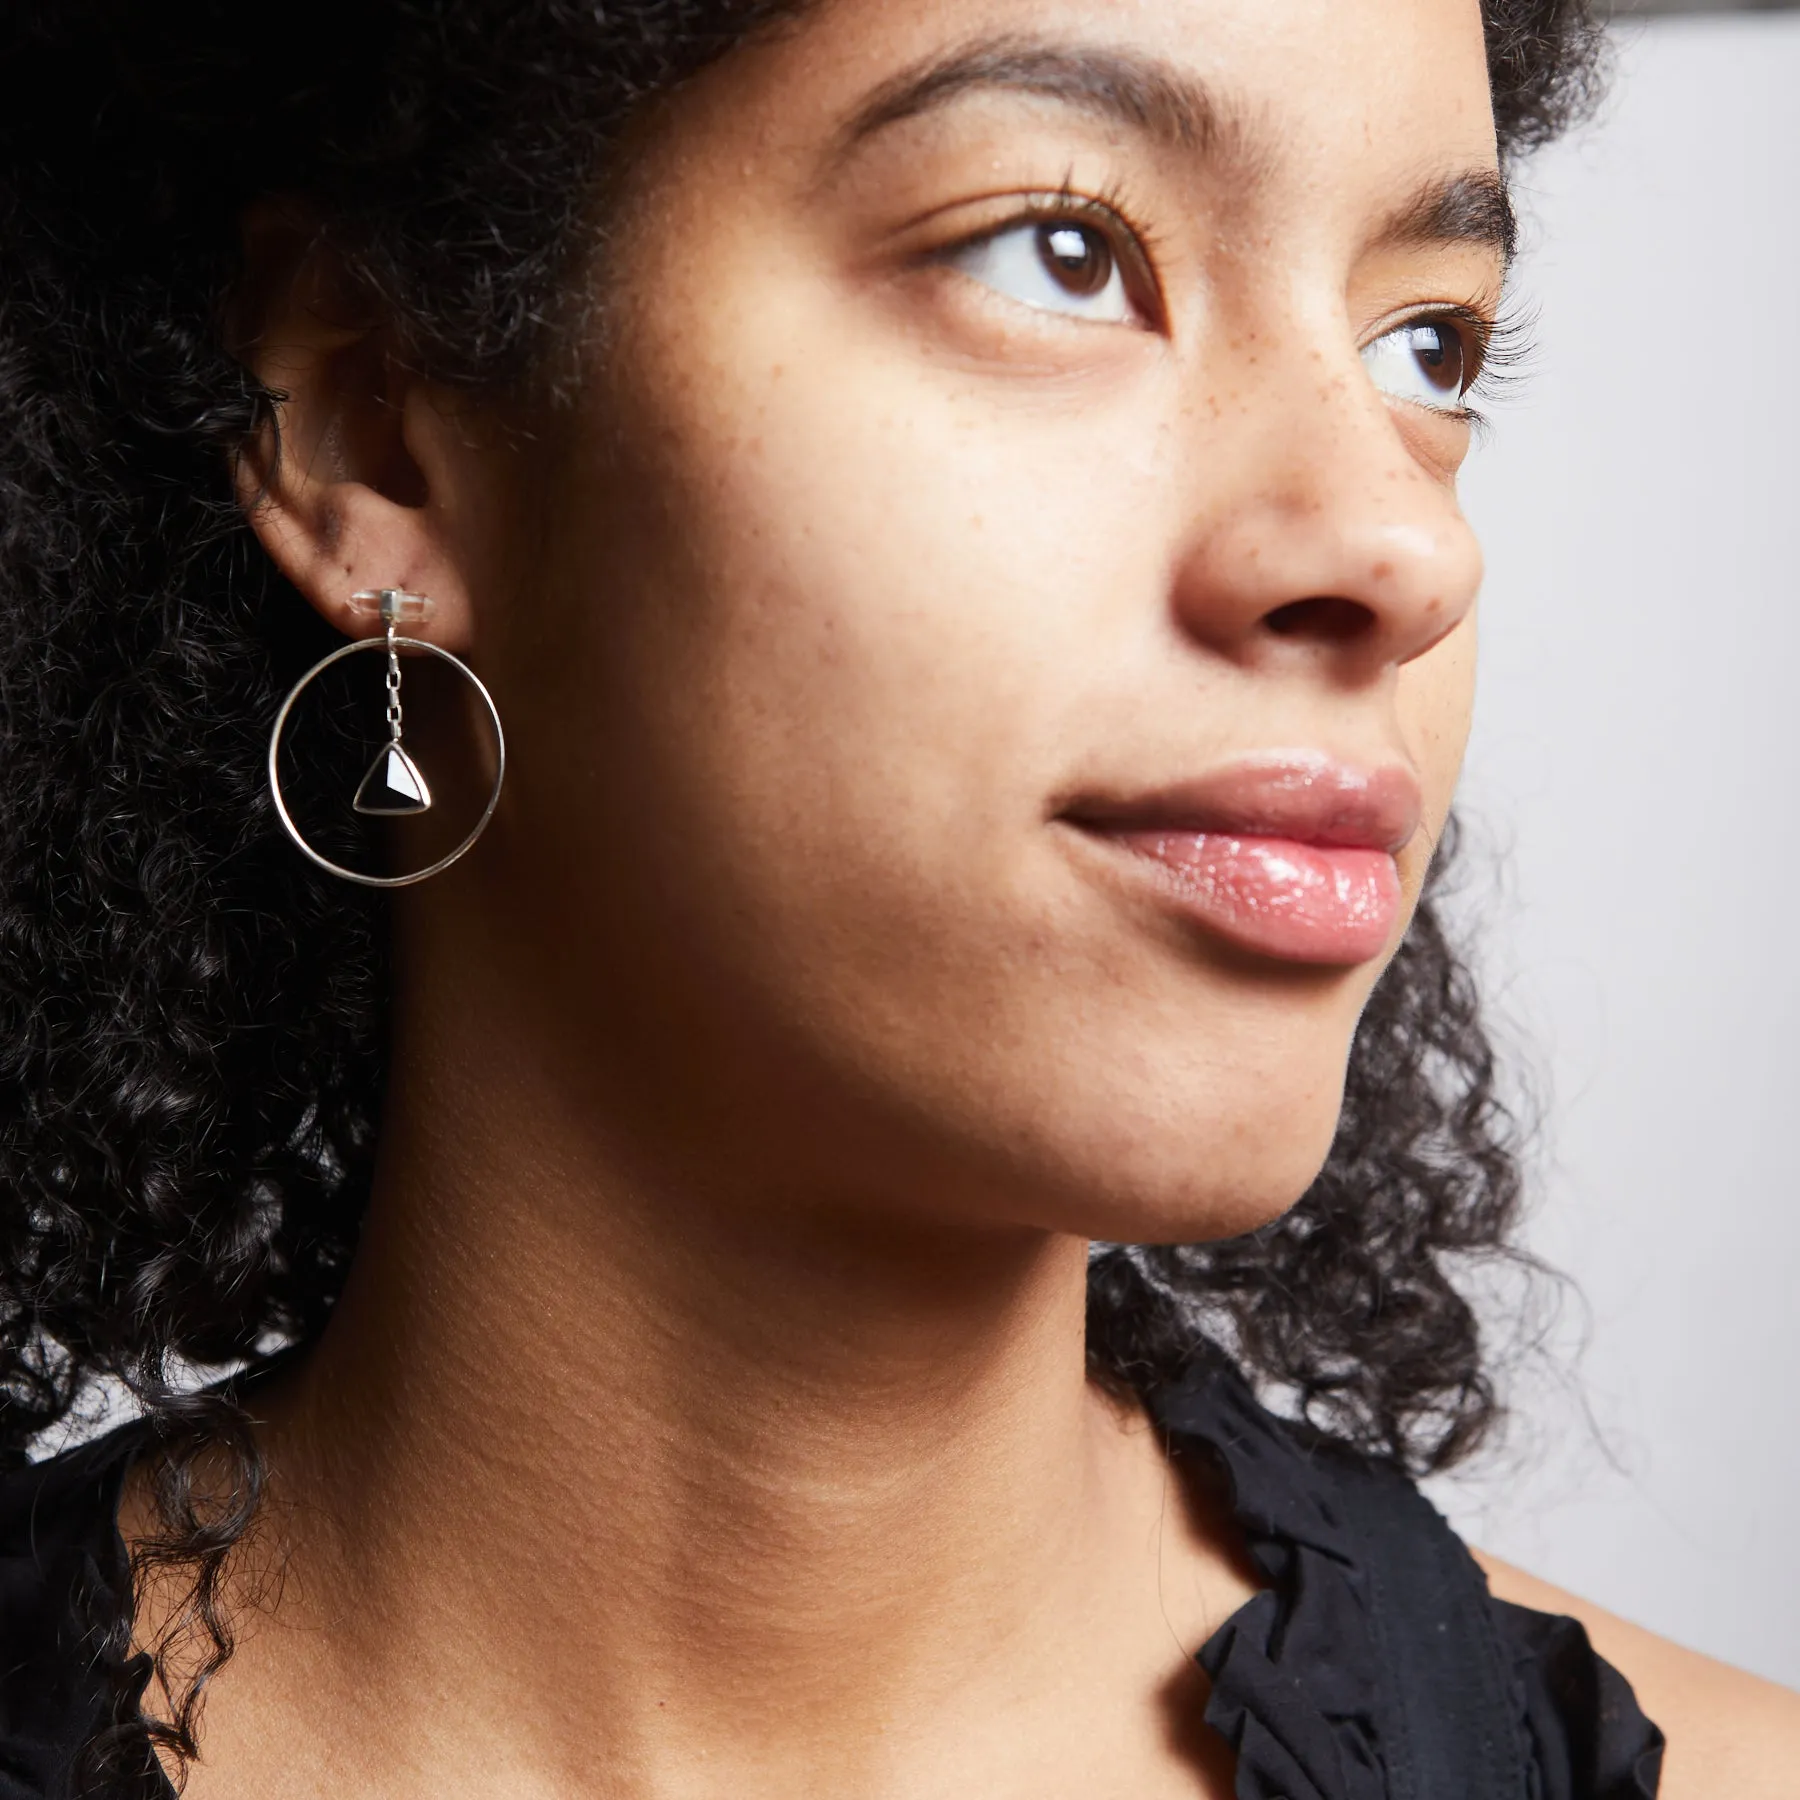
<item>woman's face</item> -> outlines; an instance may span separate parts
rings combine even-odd
[[[1498,299],[1506,237],[1477,0],[841,0],[710,69],[653,124],[638,185],[595,275],[614,295],[573,406],[540,438],[500,547],[474,580],[476,660],[493,679],[514,749],[507,804],[473,879],[563,1043],[574,1043],[612,1129],[800,1202],[934,1210],[1128,1240],[1204,1238],[1250,1228],[1294,1202],[1327,1153],[1355,1020],[1404,930],[1452,794],[1470,706],[1478,553],[1453,491],[1470,432],[1459,397]]]

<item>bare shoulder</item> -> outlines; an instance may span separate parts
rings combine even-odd
[[[1497,1597],[1529,1608],[1573,1617],[1585,1627],[1597,1651],[1630,1681],[1646,1714],[1664,1730],[1668,1743],[1660,1800],[1714,1800],[1727,1793],[1734,1800],[1792,1800],[1800,1790],[1800,1695],[1677,1645],[1477,1550],[1476,1555]]]

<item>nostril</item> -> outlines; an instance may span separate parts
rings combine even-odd
[[[1264,619],[1264,624],[1272,632],[1283,637],[1302,637],[1329,643],[1349,642],[1369,634],[1376,624],[1376,615],[1372,609],[1358,602],[1338,597],[1322,596],[1294,601],[1273,609]]]

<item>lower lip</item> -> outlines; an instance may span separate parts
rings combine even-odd
[[[1371,848],[1311,845],[1284,838],[1214,832],[1112,831],[1094,834],[1157,866],[1163,877],[1159,884],[1187,914],[1215,934],[1243,948],[1281,960],[1347,966],[1368,962],[1386,950],[1400,913],[1402,897],[1397,865],[1391,853]]]

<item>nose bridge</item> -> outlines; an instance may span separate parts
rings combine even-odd
[[[1192,534],[1174,596],[1184,630],[1237,657],[1290,653],[1295,641],[1367,667],[1399,665],[1431,648],[1468,613],[1480,582],[1481,555],[1448,479],[1421,464],[1386,402],[1365,375],[1341,317],[1335,327],[1290,320],[1281,331],[1287,348],[1273,352],[1267,333],[1252,345],[1236,345],[1223,371],[1215,363],[1208,404],[1194,410],[1201,425]]]

